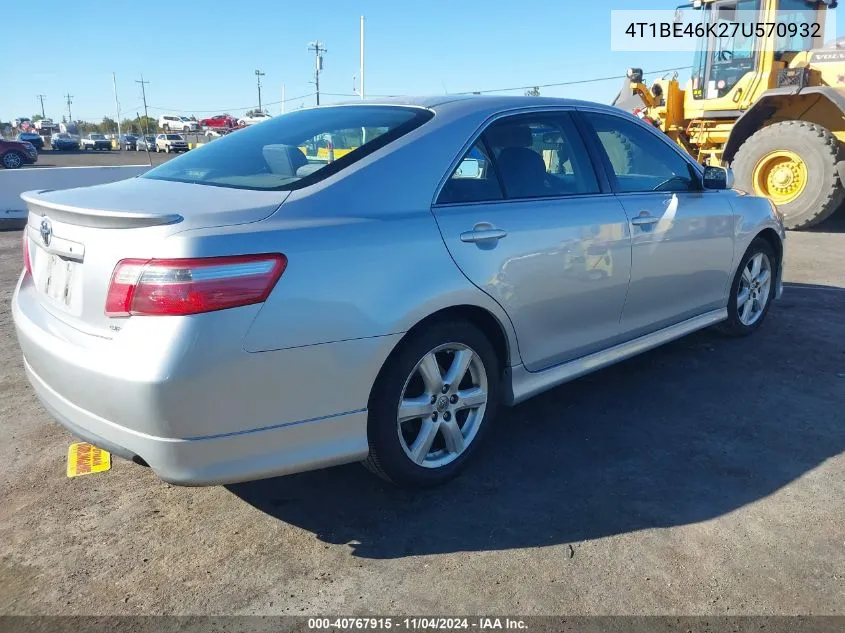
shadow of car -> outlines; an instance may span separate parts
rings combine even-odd
[[[841,425],[830,413],[830,395],[841,388],[841,363],[827,341],[843,329],[831,322],[815,334],[807,326],[845,310],[845,289],[788,283],[782,308],[770,316],[768,336],[725,343],[723,337],[704,331],[557,388],[500,415],[483,448],[491,455],[470,465],[464,476],[443,488],[412,493],[374,482],[364,469],[354,465],[229,486],[231,492],[268,515],[311,532],[325,543],[350,544],[356,556],[379,559],[464,551],[486,551],[581,542],[644,529],[684,525],[716,518],[771,495],[845,449]],[[796,330],[810,333],[799,346],[782,344]]]

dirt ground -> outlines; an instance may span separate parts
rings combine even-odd
[[[757,335],[731,341],[705,331],[556,389],[501,414],[477,460],[458,481],[442,489],[415,494],[394,490],[355,465],[236,486],[196,489],[173,487],[158,480],[149,469],[116,459],[110,473],[66,479],[65,455],[72,436],[48,419],[25,380],[8,306],[20,266],[20,231],[0,234],[0,614],[730,614],[845,614],[845,219],[842,212],[821,231],[789,234],[785,293]]]

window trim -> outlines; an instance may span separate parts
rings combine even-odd
[[[577,117],[581,119],[589,132],[590,140],[600,154],[603,166],[610,183],[612,192],[616,195],[635,195],[680,193],[718,193],[718,190],[708,190],[703,187],[703,167],[692,159],[690,155],[683,151],[667,136],[652,125],[646,123],[633,115],[620,110],[619,112],[610,111],[600,107],[584,106],[577,106]],[[632,123],[651,134],[684,161],[691,170],[691,174],[695,177],[696,188],[685,191],[670,192],[666,191],[650,191],[628,192],[620,191],[618,181],[609,158],[594,128],[587,117],[583,116],[583,113],[591,113],[609,116]]]
[[[560,200],[613,194],[603,164],[597,163],[590,149],[590,145],[579,123],[576,106],[571,105],[551,106],[543,105],[507,109],[488,116],[477,128],[461,148],[435,189],[431,204],[431,209],[471,205],[509,203],[521,203],[535,201]],[[598,192],[588,193],[560,194],[527,198],[509,198],[503,185],[496,162],[485,139],[481,138],[488,128],[501,119],[525,115],[534,116],[554,115],[562,113],[569,117],[586,149],[588,161],[593,170],[599,188]],[[437,202],[443,189],[462,160],[479,139],[490,157],[503,197],[497,200],[491,200],[467,202]]]

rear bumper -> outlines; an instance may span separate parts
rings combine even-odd
[[[29,275],[22,275],[12,299],[12,314],[29,381],[46,409],[75,435],[129,459],[140,458],[163,479],[180,485],[206,485],[237,482],[314,469],[364,459],[368,452],[365,408],[374,379],[400,334],[260,352],[247,352],[242,339],[261,307],[249,306],[186,318],[133,317],[123,324],[120,334],[111,339],[85,334],[67,325],[44,307]]]
[[[175,484],[195,486],[233,483],[310,470],[364,459],[368,451],[366,432],[367,413],[363,410],[340,415],[283,424],[275,427],[197,439],[164,438],[141,433],[115,424],[77,406],[51,388],[25,361],[27,376],[42,404],[53,417],[74,435],[124,458],[145,463],[162,479]]]

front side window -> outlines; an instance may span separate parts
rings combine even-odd
[[[618,192],[623,193],[656,191],[667,192],[699,190],[698,179],[689,163],[681,156],[653,133],[636,123],[614,115],[585,112],[584,115],[595,131],[599,141],[608,158],[617,182]]]
[[[434,115],[430,110],[400,106],[377,106],[353,105],[298,110],[271,119],[260,126],[247,127],[161,165],[143,175],[147,178],[235,188],[266,190],[291,190],[314,183],[348,166],[372,152],[423,124]]]

